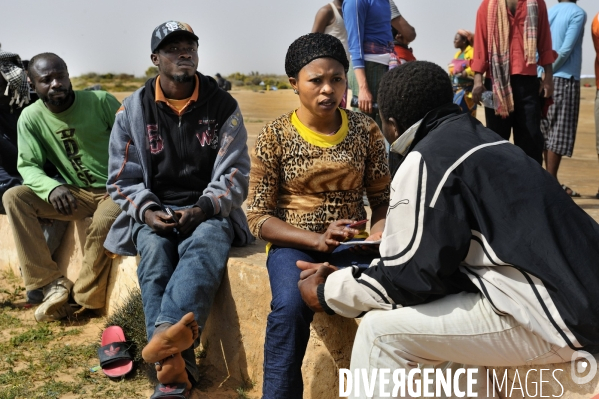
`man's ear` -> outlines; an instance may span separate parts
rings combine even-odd
[[[391,129],[391,134],[393,135],[393,139],[396,140],[402,134],[404,130],[400,129],[396,120],[392,117],[388,118],[388,120]]]
[[[152,62],[154,66],[159,66],[159,64],[158,55],[153,53],[152,55],[151,53],[151,58],[150,56]]]

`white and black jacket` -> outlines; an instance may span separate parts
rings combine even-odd
[[[318,289],[320,303],[327,312],[356,318],[373,309],[391,309],[425,303],[459,291],[482,292],[498,314],[510,314],[521,324],[547,341],[562,347],[599,352],[599,225],[574,202],[553,178],[519,148],[504,140],[469,115],[459,114],[455,105],[448,105],[431,111],[421,122],[409,151],[392,182],[390,207],[380,249],[381,255],[363,272],[351,267],[334,273]]]

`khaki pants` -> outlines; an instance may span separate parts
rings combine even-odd
[[[569,348],[560,348],[545,341],[525,328],[509,315],[500,316],[494,312],[488,300],[479,293],[460,293],[442,298],[426,304],[386,311],[380,310],[368,312],[361,321],[356,335],[351,356],[351,370],[366,369],[369,376],[373,369],[404,369],[406,377],[410,370],[416,367],[443,367],[447,361],[464,365],[511,366],[538,365],[570,361],[574,351]],[[478,375],[476,388],[479,398],[487,397],[487,382],[485,369],[480,366]],[[350,397],[367,398],[363,388],[359,394]],[[377,384],[373,398],[380,398]]]
[[[103,244],[112,224],[122,210],[107,195],[105,189],[94,189],[86,190],[68,185],[69,190],[77,200],[77,210],[71,215],[62,215],[49,203],[37,196],[29,187],[23,186],[14,187],[5,193],[2,200],[12,228],[24,281],[27,290],[34,290],[42,287],[62,276],[57,264],[53,261],[37,217],[43,218],[73,221],[92,216],[92,222],[86,232],[83,261],[80,274],[73,288],[74,300],[84,308],[95,309],[103,308],[105,304],[107,283],[112,260],[106,255]]]

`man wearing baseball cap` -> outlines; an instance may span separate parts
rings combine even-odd
[[[188,24],[170,20],[154,29],[151,40],[151,61],[158,67],[159,75],[126,99],[117,114],[110,141],[107,191],[124,212],[115,222],[105,242],[105,247],[116,254],[141,256],[137,272],[142,295],[149,343],[141,353],[147,362],[155,363],[159,382],[153,397],[187,397],[199,377],[193,349],[208,316],[213,300],[222,278],[231,245],[244,245],[253,240],[241,206],[247,195],[250,164],[246,141],[247,134],[237,102],[227,93],[219,88],[215,80],[196,71],[198,60],[198,38]]]

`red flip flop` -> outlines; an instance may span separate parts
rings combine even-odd
[[[122,328],[118,326],[110,326],[103,331],[101,341],[101,346],[98,350],[98,355],[103,372],[109,377],[113,378],[122,377],[131,371],[133,367],[132,357],[128,351],[128,346]]]

